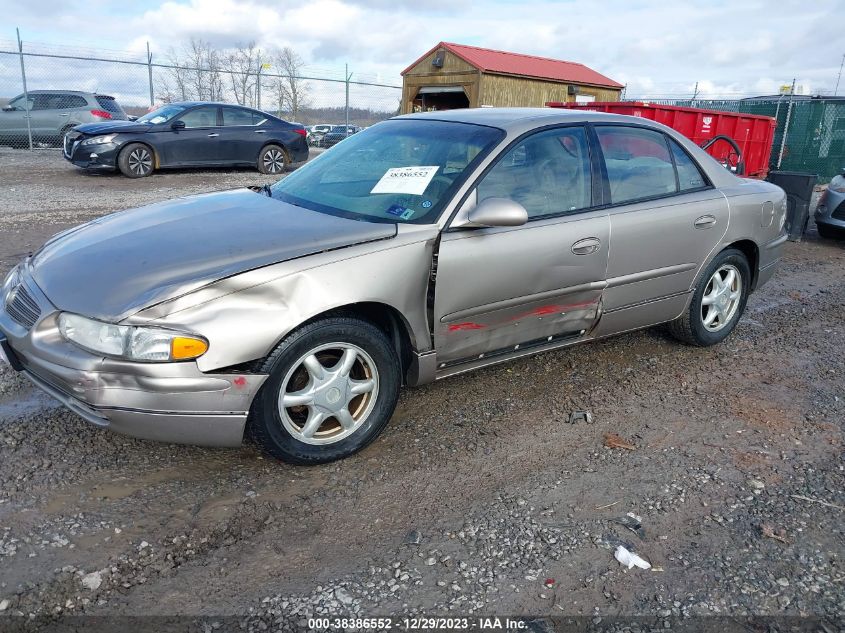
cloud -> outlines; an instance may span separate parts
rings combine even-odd
[[[448,4],[415,0],[289,0],[283,3],[266,0],[172,0],[144,5],[107,0],[99,3],[50,2],[51,20],[47,25],[31,3],[14,2],[4,16],[5,23],[20,24],[24,33],[35,32],[42,41],[68,43],[68,34],[92,47],[128,48],[142,54],[148,38],[158,59],[170,48],[198,37],[224,48],[251,41],[266,49],[290,45],[308,62],[310,73],[341,77],[346,62],[356,78],[401,84],[400,70],[441,39],[581,62],[625,84],[630,96],[690,96],[697,81],[701,95],[739,96],[769,91],[795,78],[815,90],[832,90],[841,58],[841,2],[830,0],[768,2],[764,0],[702,1],[666,4],[665,0],[608,0],[598,3],[587,0],[488,0],[484,2],[454,0]]]

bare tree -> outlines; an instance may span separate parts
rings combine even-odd
[[[239,45],[226,56],[226,70],[230,78],[232,93],[236,102],[241,105],[255,106],[256,97],[256,81],[258,76],[260,61],[260,52],[256,47],[255,42],[250,42],[247,46]]]
[[[186,49],[186,65],[192,68],[188,74],[189,83],[192,87],[193,99],[215,101],[223,98],[223,83],[221,75],[221,61],[219,52],[208,43],[201,40],[196,40],[192,38],[189,45]]]
[[[284,110],[288,113],[291,119],[296,120],[303,108],[307,107],[308,101],[308,85],[301,77],[301,73],[304,66],[304,62],[298,53],[289,47],[284,47],[273,54],[273,91],[276,98],[277,114],[281,115]]]
[[[223,96],[223,82],[221,76],[220,55],[210,44],[201,40],[191,39],[190,43],[178,51],[172,48],[168,50],[166,72],[157,87],[160,101],[167,102],[181,100],[221,100]]]

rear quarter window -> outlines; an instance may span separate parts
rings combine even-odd
[[[677,142],[669,137],[669,144],[674,158],[678,176],[680,191],[685,191],[697,189],[707,186],[707,183],[700,169],[693,159],[683,150]]]
[[[96,100],[100,107],[104,110],[113,113],[124,114],[124,111],[114,98],[109,96],[97,95]]]
[[[596,126],[596,131],[604,158],[607,171],[612,203],[616,204],[676,193],[675,168],[664,135],[658,132],[641,128],[618,126]]]

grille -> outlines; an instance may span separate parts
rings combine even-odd
[[[840,220],[845,220],[845,201],[841,202],[837,207],[832,213],[832,218]]]
[[[79,132],[72,131],[67,133],[64,137],[63,142],[63,146],[64,152],[66,156],[70,157],[73,149],[74,143],[81,135]]]
[[[19,324],[29,329],[35,324],[41,313],[40,308],[24,284],[20,284],[11,291],[6,300],[5,308],[10,317]]]

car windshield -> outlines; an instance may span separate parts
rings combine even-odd
[[[397,119],[383,122],[351,136],[273,185],[271,191],[273,197],[309,209],[349,218],[373,222],[407,223],[432,223],[436,220],[445,204],[474,166],[505,135],[501,129],[470,124],[429,120]]]
[[[137,119],[137,122],[143,123],[156,124],[164,123],[170,120],[185,110],[186,106],[172,105],[165,105]]]

